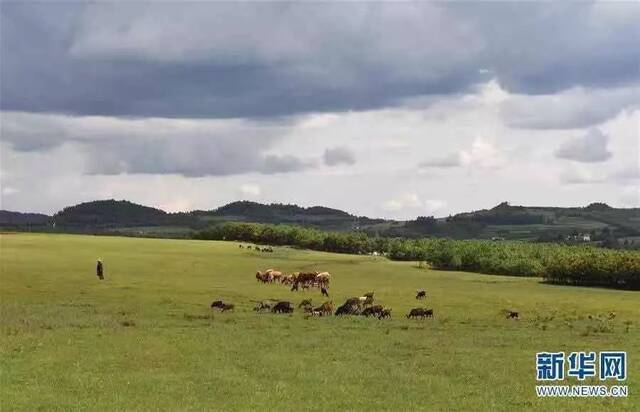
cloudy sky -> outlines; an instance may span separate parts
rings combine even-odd
[[[110,198],[127,199],[171,211],[214,208],[237,199],[337,207],[359,215],[396,218],[447,214],[495,206],[500,201],[529,205],[583,206],[599,200],[621,208],[640,205],[640,2],[451,3],[279,3],[91,2],[3,2],[0,7],[1,209],[50,212],[81,201]]]

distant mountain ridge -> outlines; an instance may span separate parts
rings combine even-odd
[[[296,205],[275,203],[269,204],[265,204],[249,201],[236,201],[210,211],[197,211],[192,213],[213,214],[219,216],[245,216],[249,217],[253,216],[257,217],[288,216],[302,215],[311,216],[355,217],[345,211],[321,206],[303,207]]]
[[[640,208],[627,209],[611,207],[604,203],[593,203],[585,207],[542,207],[512,206],[504,202],[492,208],[463,213],[443,218],[420,216],[413,220],[403,221],[370,218],[351,214],[342,210],[320,206],[305,207],[289,204],[265,204],[249,201],[236,201],[212,210],[197,210],[189,212],[168,213],[160,209],[144,206],[124,200],[109,199],[82,203],[65,208],[52,216],[41,214],[0,211],[0,227],[35,230],[39,227],[46,228],[55,226],[56,230],[115,231],[134,234],[158,234],[170,236],[177,231],[183,234],[212,225],[229,221],[303,225],[331,231],[362,231],[383,236],[414,237],[436,236],[462,239],[469,238],[480,238],[564,241],[571,237],[602,239],[611,238],[640,241]]]
[[[51,216],[46,215],[38,213],[27,213],[12,211],[4,210],[0,210],[0,225],[45,225],[50,222]]]

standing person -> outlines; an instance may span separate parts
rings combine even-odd
[[[96,269],[96,273],[99,279],[102,280],[104,279],[103,272],[103,264],[101,259],[98,259]]]

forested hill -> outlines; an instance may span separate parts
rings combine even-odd
[[[320,206],[304,207],[288,204],[264,204],[248,201],[237,201],[210,211],[196,211],[191,213],[199,217],[201,221],[244,221],[264,223],[281,223],[307,225],[319,227],[329,230],[357,230],[362,225],[368,225],[386,222],[382,219],[373,219],[355,216],[341,210]]]
[[[229,221],[250,222],[309,226],[328,231],[362,231],[376,235],[392,237],[447,237],[459,239],[510,239],[572,242],[629,243],[640,243],[640,209],[613,208],[603,203],[594,203],[585,207],[574,207],[570,208],[514,206],[504,202],[490,209],[486,209],[440,218],[421,216],[409,221],[396,221],[356,216],[341,210],[321,206],[305,207],[288,204],[264,204],[247,201],[237,201],[213,210],[172,213],[122,200],[99,200],[68,207],[52,216],[40,214],[0,211],[0,227],[21,230],[54,229],[58,231],[115,231],[125,234],[160,236],[187,236],[194,230]]]
[[[28,226],[33,226],[44,225],[48,224],[51,218],[50,216],[44,214],[34,213],[26,213],[11,211],[4,210],[0,210],[0,225],[15,226],[19,226],[23,225]]]
[[[116,226],[159,225],[166,224],[168,215],[165,211],[137,204],[124,200],[101,200],[78,204],[78,205],[67,207],[53,216],[52,219],[58,226]]]
[[[298,216],[329,216],[341,218],[351,218],[355,217],[344,211],[320,206],[315,206],[307,208],[289,204],[264,204],[248,201],[236,201],[221,207],[213,211],[203,213],[211,213],[220,216],[232,216],[257,217],[276,217],[281,216],[285,217]]]
[[[459,214],[440,219],[425,216],[406,222],[400,227],[394,227],[389,231],[411,237],[438,236],[460,238],[475,238],[512,239],[554,241],[564,241],[571,240],[579,242],[612,241],[617,238],[626,241],[640,241],[640,208],[613,208],[603,203],[593,203],[585,207],[573,207],[572,208],[512,206],[504,202],[494,208]]]

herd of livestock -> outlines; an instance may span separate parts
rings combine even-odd
[[[333,314],[337,316],[346,315],[370,317],[381,319],[390,318],[392,309],[376,304],[374,300],[374,292],[369,292],[359,296],[349,298],[341,305],[336,308],[331,300],[325,302],[318,306],[314,306],[311,299],[302,300],[297,307],[309,316],[329,316]],[[302,289],[318,288],[323,296],[329,297],[328,289],[332,278],[330,272],[297,272],[289,274],[273,269],[269,269],[262,271],[258,271],[255,275],[257,281],[266,284],[279,283],[290,287],[292,292]],[[294,312],[294,305],[289,301],[269,299],[261,301],[253,301],[258,304],[253,309],[257,312],[266,312],[282,314],[289,314]],[[434,317],[434,309],[424,307],[417,307],[410,310],[406,317],[410,319],[425,319]],[[235,304],[221,300],[217,300],[211,303],[211,308],[225,312],[234,310]],[[273,248],[268,248],[256,246],[240,246],[240,248],[254,249],[261,252],[273,252]],[[504,310],[506,317],[510,319],[519,319],[519,312],[511,310]],[[428,293],[423,289],[418,289],[415,295],[416,300],[426,299]]]
[[[381,305],[374,304],[374,292],[369,292],[360,296],[349,298],[341,305],[336,308],[331,300],[325,302],[315,307],[311,299],[302,300],[297,307],[309,316],[329,316],[335,313],[336,316],[345,315],[372,317],[383,319],[391,317],[392,310]],[[264,271],[258,271],[255,276],[258,282],[269,284],[278,283],[290,286],[292,291],[301,289],[319,288],[323,296],[328,296],[328,289],[332,275],[328,272],[298,272],[289,274],[273,269],[268,269]],[[288,314],[294,312],[294,306],[290,301],[274,300],[257,301],[254,311]],[[406,318],[432,318],[434,314],[433,308],[414,308],[407,314]],[[224,312],[233,310],[235,306],[231,303],[218,300],[211,303],[211,308]],[[422,289],[416,291],[416,300],[426,299],[426,291]]]

